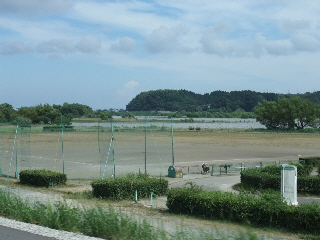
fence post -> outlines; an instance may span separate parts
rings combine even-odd
[[[135,203],[137,203],[137,190],[135,190]]]
[[[153,192],[151,192],[151,206],[153,206]]]

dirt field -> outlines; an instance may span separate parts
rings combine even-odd
[[[57,171],[63,171],[63,158],[65,171],[70,179],[89,179],[112,176],[114,167],[113,160],[114,159],[117,176],[126,172],[145,172],[145,133],[141,131],[132,131],[122,132],[114,132],[114,158],[111,143],[111,148],[109,152],[111,133],[100,134],[99,141],[97,132],[64,132],[63,151],[62,150],[62,138],[61,133],[31,132],[30,137],[30,144],[26,142],[18,144],[18,172],[25,168],[44,168]],[[274,162],[285,162],[291,160],[296,160],[300,157],[320,155],[320,135],[313,134],[254,133],[207,131],[176,131],[174,135],[174,160],[175,166],[182,166],[184,171],[199,172],[201,164],[205,162],[216,167],[222,164],[231,164],[235,167],[241,164],[251,165],[263,164]],[[147,134],[146,156],[147,162],[147,172],[156,176],[168,174],[168,168],[172,163],[172,140],[170,131],[157,131]],[[0,133],[0,162],[3,174],[7,175],[10,169],[11,176],[15,175],[16,153],[12,154],[14,138],[14,133]],[[11,155],[13,160],[10,167]]]

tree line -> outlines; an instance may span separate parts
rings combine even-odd
[[[142,92],[133,98],[126,106],[126,111],[169,111],[178,112],[182,111],[189,112],[209,112],[214,113],[218,112],[225,113],[231,113],[238,110],[246,112],[253,112],[258,103],[265,101],[276,101],[280,98],[291,98],[299,96],[304,99],[308,99],[313,102],[320,104],[320,91],[311,93],[309,92],[302,94],[287,94],[265,93],[257,92],[248,90],[242,91],[233,91],[229,92],[223,91],[214,91],[210,93],[200,94],[185,90],[172,90],[166,89],[164,90],[157,90]]]
[[[16,110],[13,106],[7,103],[2,103],[4,104],[0,104],[0,122],[13,122],[17,120],[34,124],[42,123],[47,124],[57,124],[61,123],[62,118],[65,123],[69,123],[73,118],[86,117],[91,118],[96,117],[105,120],[112,118],[112,112],[105,110],[100,109],[95,111],[90,107],[86,105],[75,103],[71,104],[67,103],[60,105],[52,104],[54,105],[44,104],[40,104],[35,106],[27,107],[22,107]]]
[[[73,118],[79,118],[83,117],[92,118],[98,118],[105,120],[112,118],[113,115],[119,115],[125,118],[132,118],[136,115],[166,115],[170,117],[205,118],[233,117],[236,118],[254,118],[269,129],[303,129],[307,127],[318,127],[320,116],[320,92],[300,94],[286,94],[262,93],[251,91],[234,91],[230,92],[216,91],[209,94],[198,94],[185,90],[157,90],[155,91],[143,92],[137,95],[127,106],[127,111],[121,110],[119,113],[111,110],[98,110],[94,111],[91,107],[78,103],[58,105],[40,104],[36,106],[28,107],[22,107],[16,110],[8,103],[0,104],[0,122],[13,122],[18,120],[35,124],[41,123],[48,124],[59,124],[63,118],[64,123],[70,123]]]

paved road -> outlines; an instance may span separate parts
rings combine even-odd
[[[28,240],[56,240],[56,238],[53,238],[42,236],[35,234],[34,234],[20,230],[15,229],[3,226],[0,225],[0,239],[3,240],[21,240],[19,239]]]

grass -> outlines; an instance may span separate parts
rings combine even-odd
[[[202,224],[200,219],[195,219],[188,217],[172,215],[164,211],[161,215],[165,215],[165,219],[169,218],[179,223],[168,232],[164,230],[164,226],[160,224],[156,227],[150,225],[146,219],[150,219],[159,218],[159,210],[153,209],[146,209],[140,206],[133,210],[132,203],[127,201],[114,204],[112,208],[110,202],[92,197],[91,191],[73,192],[64,192],[67,199],[76,199],[78,203],[69,205],[66,201],[52,203],[34,202],[24,200],[6,190],[0,190],[0,215],[9,218],[16,220],[48,227],[55,229],[81,233],[90,236],[98,237],[106,239],[162,239],[167,240],[184,239],[253,239],[264,239],[264,237],[260,237],[255,233],[257,229],[245,228],[240,228],[233,229],[230,223],[227,232],[225,227],[221,229],[221,223],[214,224],[210,223],[210,228],[205,222],[203,229],[191,230],[185,222],[190,222],[198,221]],[[25,187],[11,180],[10,181],[0,180],[0,184],[15,188],[20,187],[34,190],[35,188],[29,186]],[[61,190],[53,188],[36,188],[37,191],[54,192],[58,193]],[[137,218],[137,212],[142,212],[148,210],[147,214],[142,214],[144,218]],[[123,213],[117,209],[130,209],[127,213]],[[69,187],[75,187],[71,183]]]
[[[22,199],[6,190],[0,190],[0,215],[16,220],[48,227],[55,229],[82,233],[89,236],[98,237],[106,239],[147,239],[169,239],[220,239],[262,239],[255,234],[250,232],[224,233],[216,229],[209,231],[190,232],[189,230],[181,228],[177,225],[175,230],[172,234],[168,234],[162,227],[154,228],[145,220],[136,220],[125,214],[117,212],[114,208],[88,207],[82,205],[76,206],[68,205],[66,201],[56,202],[52,204],[37,202],[34,203],[22,200]]]
[[[78,204],[71,207],[65,202],[52,204],[42,203],[32,203],[23,201],[11,193],[12,203],[3,200],[3,191],[0,190],[0,215],[20,221],[37,224],[57,229],[62,229],[67,231],[78,232],[91,236],[101,237],[106,239],[166,239],[170,240],[179,239],[251,239],[265,239],[265,235],[269,239],[297,239],[296,235],[284,234],[275,229],[261,229],[239,224],[235,224],[227,222],[207,220],[200,218],[183,215],[176,215],[160,208],[146,208],[141,205],[137,205],[130,201],[119,201],[115,202],[98,199],[93,197],[91,191],[86,190],[84,191],[74,192],[77,187],[82,186],[85,182],[77,181],[73,181],[62,187],[46,188],[42,188],[20,185],[16,180],[12,179],[8,181],[0,179],[0,185],[5,185],[14,188],[20,188],[47,193],[64,194],[64,199],[74,199]],[[114,228],[116,232],[120,232],[125,235],[103,235],[104,232],[100,235],[94,225],[92,230],[89,222],[87,228],[80,227],[76,222],[82,219],[81,214],[85,218],[92,217],[91,221],[106,221],[98,219],[100,218],[112,221],[108,226]],[[140,226],[148,235],[142,238],[139,234],[137,238],[127,238],[130,231],[139,231]],[[169,233],[165,231],[163,226],[160,225],[164,222],[169,222],[173,228]],[[148,222],[142,219],[159,219],[156,228],[152,227]],[[125,230],[120,230],[121,221],[127,225]],[[3,214],[2,209],[11,208],[8,214]],[[102,217],[101,210],[106,211],[106,216]],[[143,216],[140,219],[132,216]],[[109,214],[114,213],[117,217],[115,217]],[[67,225],[62,222],[70,222]],[[73,190],[69,192],[68,187]],[[311,239],[310,236],[305,239]],[[95,211],[89,209],[96,209]],[[190,229],[197,229],[196,231]],[[103,226],[99,226],[103,229]]]

